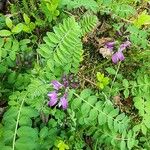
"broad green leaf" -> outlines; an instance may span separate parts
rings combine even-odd
[[[0,144],[1,150],[12,150],[12,147],[8,146],[1,146]]]
[[[129,87],[129,83],[128,80],[124,79],[123,81],[123,85],[126,89],[127,88]]]
[[[81,93],[81,95],[80,93],[81,98],[85,99],[91,95],[92,91],[89,89],[84,89]]]
[[[10,59],[13,61],[16,59],[16,55],[15,51],[11,51],[9,54]]]
[[[144,116],[145,112],[144,107],[145,109],[144,99],[141,97],[134,97],[133,101],[134,99],[134,106],[139,110],[139,114],[142,116]]]
[[[24,23],[23,27],[23,31],[29,33],[31,32],[30,28],[26,25]]]
[[[34,141],[27,137],[24,137],[20,138],[16,140],[16,145],[15,143],[16,150],[33,150],[37,149],[37,143],[34,142]]]
[[[137,19],[136,19],[133,21],[135,26],[137,26],[139,28],[143,25],[149,24],[150,26],[150,15],[145,11],[142,12],[142,13],[138,15]]]
[[[0,64],[0,73],[5,73],[7,69],[7,66],[5,66],[2,64]]]
[[[89,118],[91,121],[96,119],[98,115],[98,109],[97,111],[94,107],[91,111],[90,109]]]
[[[12,51],[13,51],[17,52],[19,49],[19,42],[17,40],[13,40]]]
[[[0,48],[3,47],[4,43],[4,39],[2,38],[0,38]]]
[[[23,16],[25,23],[28,24],[30,23],[30,19],[27,15],[27,14],[24,13]]]
[[[25,116],[21,116],[21,118],[19,120],[19,125],[22,126],[27,126],[31,127],[32,125],[32,121],[29,117]]]
[[[38,116],[39,116],[39,114],[37,110],[31,107],[26,107],[28,106],[24,107],[23,106],[21,113],[23,114],[21,115],[27,116],[31,118],[34,117],[34,118]]]
[[[141,130],[144,135],[148,134],[147,133],[147,127],[143,124],[141,124]]]
[[[12,130],[9,130],[7,127],[7,130],[4,130],[3,137],[4,143],[10,143],[12,141],[14,134]]]
[[[87,101],[92,105],[94,105],[97,101],[97,97],[94,95],[93,95],[89,97]]]
[[[34,30],[36,26],[35,23],[31,22],[29,25],[31,31],[33,31]]]
[[[107,120],[107,116],[103,113],[100,113],[98,116],[98,121],[99,125],[101,125],[105,124]]]
[[[8,38],[6,42],[5,43],[4,48],[8,51],[10,51],[12,46],[12,43],[13,39],[12,38]]]
[[[126,143],[123,138],[120,145],[120,150],[126,150]]]
[[[125,89],[123,93],[124,93],[125,98],[128,98],[129,96],[129,90],[127,89]]]
[[[119,111],[118,107],[117,109],[113,109],[108,115],[112,117],[112,118],[118,115]]]
[[[0,36],[5,37],[6,36],[10,36],[12,33],[8,30],[0,30]]]
[[[81,107],[81,111],[84,117],[87,116],[91,108],[91,106],[86,103],[83,103]]]
[[[62,141],[60,140],[58,143],[57,148],[60,150],[68,150],[69,148],[69,146]]]
[[[11,21],[10,17],[6,17],[6,21],[5,19],[7,27],[11,29],[13,25],[12,23],[12,19]]]
[[[19,137],[28,137],[31,141],[31,138],[34,142],[35,141],[38,139],[38,131],[35,129],[28,126],[22,126],[18,129],[17,134]]]
[[[40,136],[40,138],[46,138],[48,135],[48,128],[46,126],[42,128],[39,134]]]
[[[80,109],[81,106],[80,106],[82,102],[83,101],[79,98],[75,98],[75,100],[74,98],[71,104],[71,108],[74,110],[75,109]]]
[[[15,26],[13,27],[15,28],[12,28],[11,32],[12,30],[12,33],[16,34],[20,33],[23,29],[23,25],[24,24],[20,23],[18,24]]]
[[[108,126],[110,130],[113,130],[113,118],[112,117],[108,117],[107,122],[108,120]]]
[[[109,67],[105,69],[109,74],[114,75],[116,74],[116,72],[113,68]]]

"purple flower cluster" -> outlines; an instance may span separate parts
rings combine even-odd
[[[54,89],[55,90],[49,93],[48,94],[49,100],[48,105],[52,107],[53,106],[57,105],[58,102],[58,106],[61,107],[63,108],[61,109],[65,109],[64,110],[68,108],[68,104],[67,95],[68,95],[66,91],[65,92],[63,96],[62,97],[61,96],[59,100],[58,95],[58,93],[60,89],[63,89],[61,88],[65,86],[56,80],[53,80],[51,83]]]
[[[119,48],[117,52],[115,52],[112,56],[112,62],[116,64],[117,63],[120,61],[123,61],[125,58],[123,54],[123,50],[124,50],[131,45],[130,41],[125,41],[127,42],[122,43]],[[107,44],[106,42],[106,46],[110,51],[114,51],[113,50],[115,43],[116,42],[108,42]]]
[[[72,73],[71,75],[67,76],[68,75],[64,75],[62,78],[63,84],[66,89],[68,87],[73,88],[77,88],[77,82],[76,82],[73,80],[74,76]]]

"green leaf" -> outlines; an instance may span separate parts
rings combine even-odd
[[[16,150],[33,150],[37,149],[37,143],[34,142],[34,141],[27,137],[24,137],[20,138],[16,140],[16,145],[15,143]]]
[[[118,109],[113,109],[108,115],[112,117],[112,118],[117,116],[119,113],[119,109],[117,108]]]
[[[4,43],[4,39],[2,38],[0,38],[0,48],[3,47]]]
[[[143,124],[141,124],[141,129],[143,134],[146,135],[147,133],[147,127]]]
[[[22,126],[18,129],[17,134],[19,137],[28,137],[31,141],[31,138],[34,142],[35,141],[38,139],[38,131],[35,129],[28,126]]]
[[[15,51],[11,51],[9,54],[10,59],[13,61],[16,59],[16,55]]]
[[[12,19],[11,21],[10,17],[6,17],[6,21],[5,19],[7,27],[11,29],[13,25],[12,23]]]
[[[23,31],[28,33],[32,32],[31,31],[29,27],[30,26],[28,26],[24,24],[23,27]]]
[[[81,111],[84,116],[87,116],[91,108],[91,106],[86,103],[84,103],[81,107]]]
[[[148,14],[145,10],[140,14],[138,15],[137,19],[136,19],[133,21],[135,26],[137,26],[139,28],[143,25],[150,24],[150,15],[148,15]]]
[[[124,79],[123,81],[123,85],[126,89],[127,88],[129,87],[129,83],[128,80]]]
[[[31,127],[32,125],[32,121],[29,117],[25,116],[21,116],[19,120],[19,125],[22,126],[27,126]]]
[[[48,135],[48,128],[47,127],[43,127],[40,132],[39,134],[41,139],[42,137],[43,139],[47,137]]]
[[[25,23],[28,24],[30,23],[30,19],[24,12],[23,16]]]
[[[89,117],[90,121],[92,121],[96,119],[98,115],[98,109],[97,111],[94,107],[90,112]]]
[[[101,125],[105,124],[107,120],[107,116],[103,113],[100,113],[98,116],[98,121],[99,125]]]
[[[7,69],[7,67],[2,64],[0,64],[0,73],[5,73]]]
[[[109,67],[105,69],[109,74],[114,75],[116,74],[116,72],[113,68]]]
[[[122,139],[120,146],[120,150],[126,150],[126,142],[123,140]]]
[[[80,106],[82,102],[83,101],[79,98],[75,98],[72,102],[71,104],[71,108],[74,110],[75,109],[80,108]]]
[[[31,118],[34,117],[34,118],[38,116],[39,116],[39,115],[38,111],[33,108],[29,107],[25,106],[27,107],[23,107],[22,109],[22,113],[21,111],[22,115],[27,116]]]
[[[13,40],[12,50],[16,52],[19,50],[19,42],[17,40]]]
[[[3,134],[3,138],[5,143],[10,143],[12,141],[14,134],[12,130],[9,130],[7,127],[7,131],[6,129]]]
[[[129,96],[129,90],[127,89],[125,89],[123,93],[124,93],[125,98],[128,98]]]
[[[0,30],[0,36],[5,37],[6,36],[10,36],[11,34],[12,33],[8,30]]]
[[[87,101],[92,105],[94,105],[97,101],[97,97],[94,95],[90,96],[89,96]]]
[[[12,147],[8,146],[3,146],[1,147],[0,145],[1,149],[2,150],[12,150]]]
[[[16,34],[20,33],[23,29],[23,25],[24,24],[20,23],[18,24],[13,28],[12,29],[12,33]]]
[[[84,99],[85,99],[91,95],[92,91],[89,89],[85,89],[81,92],[80,96]]]
[[[57,148],[60,150],[65,150],[69,149],[69,146],[62,141],[60,140],[58,143]]]

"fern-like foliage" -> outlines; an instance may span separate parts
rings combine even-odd
[[[116,15],[123,18],[128,18],[134,15],[136,11],[135,10],[133,7],[127,4],[123,4],[119,3],[121,4],[115,3],[112,8],[112,12]]]
[[[141,73],[139,77],[138,75],[137,82],[131,82],[132,86],[133,86],[131,90],[132,94],[134,97],[134,104],[135,108],[139,109],[138,110],[139,116],[142,117],[142,118],[139,125],[138,126],[139,130],[141,130],[143,134],[147,135],[147,130],[150,129],[150,122],[149,124],[150,116],[150,110],[149,112],[150,106],[150,100],[149,102],[150,94],[150,84],[149,86],[150,81],[150,77],[147,75],[141,75]]]
[[[88,10],[92,10],[90,11],[97,12],[99,10],[99,6],[98,6],[97,2],[96,2],[93,0],[62,0],[61,5],[61,6],[66,5],[67,5],[67,7],[69,10],[82,7],[86,8]]]
[[[105,102],[98,100],[97,96],[93,95],[91,90],[87,89],[86,89],[82,91],[80,95],[74,94],[77,98],[72,101],[71,106],[72,110],[76,113],[77,123],[84,127],[85,130],[87,126],[87,131],[85,131],[87,135],[92,135],[94,138],[99,144],[103,144],[104,143],[114,148],[119,149],[119,148],[123,150],[128,149],[126,148],[131,149],[137,144],[135,139],[136,135],[132,130],[128,132],[130,126],[129,124],[130,120],[124,113],[120,113],[118,109],[113,107],[113,106],[110,101],[106,102]]]
[[[143,30],[138,29],[137,27],[133,26],[130,25],[127,29],[127,32],[130,32],[130,36],[129,37],[132,43],[136,45],[142,47],[140,48],[146,49],[147,48],[149,43],[148,42],[148,35],[147,31],[143,29]]]
[[[82,34],[84,35],[90,32],[95,28],[98,23],[98,19],[96,15],[86,14],[84,16],[83,14],[82,20],[81,18],[80,25],[82,30]]]
[[[50,22],[54,19],[59,15],[59,10],[57,10],[58,4],[59,4],[59,0],[52,0],[48,1],[44,0],[31,0],[29,1],[23,0],[20,2],[18,2],[14,4],[11,4],[11,11],[12,13],[16,13],[18,10],[19,9],[20,9],[20,13],[26,13],[31,19],[31,17],[34,18],[36,25],[41,26],[46,26],[47,21],[48,22]]]
[[[77,70],[82,59],[82,54],[83,54],[81,38],[83,36],[87,33],[91,31],[96,27],[98,20],[96,16],[94,15],[85,15],[78,25],[78,23],[77,23],[73,17],[69,18],[63,20],[63,23],[56,26],[53,29],[54,32],[47,32],[47,36],[42,39],[45,41],[45,44],[41,44],[38,49],[38,53],[43,56],[47,60],[47,64],[52,72],[55,68],[62,67],[64,71],[69,72],[69,71],[73,72],[77,72]]]
[[[53,28],[54,32],[48,32],[46,37],[44,37],[45,44],[41,44],[39,47],[38,52],[45,58],[50,60],[53,67],[54,66],[60,66],[64,67],[64,70],[70,70],[74,68],[78,68],[79,64],[82,59],[82,52],[83,54],[81,39],[80,40],[81,35],[81,31],[80,27],[74,18],[63,19],[63,23],[58,25]]]

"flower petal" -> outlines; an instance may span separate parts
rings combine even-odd
[[[118,53],[117,51],[116,53],[112,55],[112,62],[116,64],[116,62],[117,64],[119,60],[118,56],[117,52]]]
[[[109,42],[105,44],[106,48],[110,50],[111,51],[112,51],[116,42]]]
[[[131,42],[129,41],[128,41],[124,42],[124,43],[120,45],[119,50],[119,51],[123,51],[124,50],[131,45]]]
[[[113,47],[114,46],[116,42],[107,42],[106,45],[108,47]]]
[[[118,58],[120,61],[123,61],[125,58],[122,52],[120,51],[117,52]]]
[[[60,98],[60,103],[62,107],[64,110],[68,108],[68,104],[67,95],[66,92],[63,97]]]
[[[50,83],[52,83],[54,89],[58,90],[62,88],[63,86],[61,83],[56,80],[54,80]]]
[[[49,93],[48,92],[48,96],[50,100],[48,103],[49,106],[53,106],[56,105],[57,101],[58,100],[56,91],[54,91]]]

